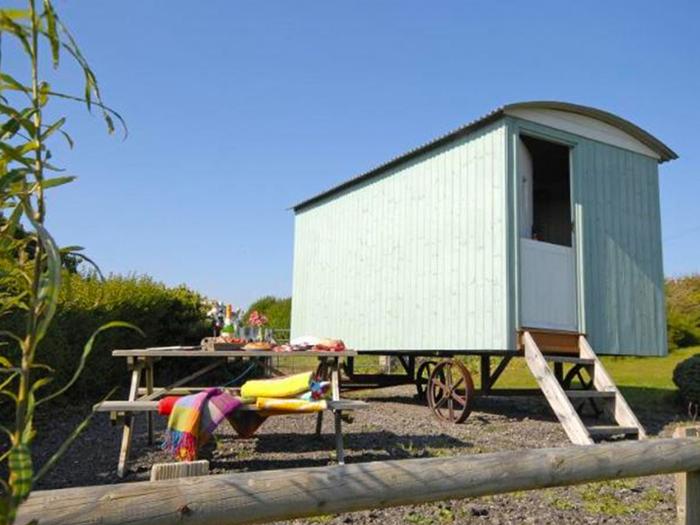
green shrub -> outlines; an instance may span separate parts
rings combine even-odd
[[[693,404],[700,407],[700,354],[697,354],[679,363],[674,370],[673,375],[673,380],[679,389],[680,394],[685,404]]]
[[[696,274],[678,278],[666,279],[667,316],[669,348],[672,349],[691,346],[700,344],[700,274]]]
[[[105,283],[95,278],[65,273],[56,315],[42,344],[41,355],[45,363],[57,371],[55,382],[47,390],[64,384],[73,372],[87,340],[100,325],[116,320],[132,323],[145,332],[145,337],[131,330],[121,329],[108,330],[99,335],[82,376],[68,393],[68,397],[94,400],[98,399],[115,386],[124,385],[128,377],[125,360],[111,357],[111,350],[118,348],[142,348],[146,346],[183,345],[197,344],[210,331],[202,296],[184,286],[170,287],[144,276],[110,276]],[[9,322],[19,322],[19,315]]]

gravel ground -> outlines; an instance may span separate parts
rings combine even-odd
[[[394,459],[446,456],[531,448],[566,446],[569,441],[542,398],[482,398],[466,423],[459,425],[441,423],[433,418],[426,407],[413,398],[413,387],[397,387],[364,394],[372,409],[356,412],[354,422],[345,426],[347,463]],[[291,523],[365,524],[370,523],[395,524],[509,524],[530,523],[545,524],[578,523],[593,524],[672,523],[675,519],[673,479],[670,475],[618,481],[441,503],[318,517]],[[334,443],[331,418],[324,418],[324,435],[319,440],[313,436],[315,415],[270,418],[253,439],[239,440],[227,423],[220,426],[216,448],[210,458],[212,472],[217,473],[328,465],[334,463]],[[121,433],[118,428],[111,427],[106,414],[98,414],[60,463],[36,488],[44,489],[120,482],[115,473]],[[48,457],[90,408],[67,410],[61,419],[38,419],[39,437],[34,450]],[[129,473],[125,481],[147,480],[152,463],[170,461],[157,445],[148,446],[144,432],[146,419],[142,416],[137,419],[137,435],[133,445]],[[634,406],[642,422],[651,434],[667,436],[682,418],[682,414],[664,414]],[[164,426],[162,418],[156,416],[158,441]]]

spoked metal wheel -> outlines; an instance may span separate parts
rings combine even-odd
[[[457,360],[445,360],[435,366],[431,373],[427,390],[428,404],[436,417],[442,420],[455,423],[462,423],[470,414],[474,397],[474,387],[470,372],[463,363]]]
[[[436,361],[423,361],[418,367],[416,375],[416,386],[418,398],[425,401],[426,397],[427,387],[429,383],[431,373],[436,365]]]

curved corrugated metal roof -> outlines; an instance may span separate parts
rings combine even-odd
[[[524,109],[538,109],[562,111],[577,114],[598,120],[621,130],[637,140],[659,155],[659,163],[679,158],[675,152],[654,136],[629,121],[611,113],[591,107],[558,101],[527,101],[504,105],[473,121],[420,146],[412,149],[374,168],[293,206],[295,212],[352,187],[366,180],[373,178],[398,165],[419,155],[466,135],[503,117],[509,110]]]

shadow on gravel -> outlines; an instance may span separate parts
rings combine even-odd
[[[446,456],[457,454],[454,450],[474,447],[472,443],[445,434],[433,435],[398,435],[387,431],[350,433],[345,435],[346,459],[347,463],[356,463],[402,459]],[[255,454],[286,453],[293,452],[299,454],[314,452],[327,452],[328,456],[323,458],[301,456],[286,458],[243,457],[239,454],[234,453],[225,457],[216,457],[210,458],[212,470],[266,470],[299,467],[308,467],[328,465],[335,453],[333,436],[328,434],[317,437],[312,434],[276,434],[259,434],[255,440]],[[237,441],[235,437],[219,439],[222,444]]]
[[[355,432],[351,428],[344,436],[344,443],[349,450],[356,449],[405,450],[406,454],[397,453],[397,457],[412,457],[413,449],[438,448],[444,449],[455,448],[469,448],[473,444],[445,434],[433,435],[399,435],[389,431]],[[266,435],[261,433],[258,437],[255,449],[258,453],[295,452],[300,453],[329,450],[334,450],[334,436],[330,434],[325,434],[318,437],[313,434],[276,434]]]
[[[689,416],[682,410],[675,391],[666,389],[631,386],[624,386],[619,388],[649,435],[657,435],[671,423],[687,420]],[[514,396],[510,397],[498,396],[490,396],[476,397],[474,403],[474,411],[503,416],[511,420],[520,421],[526,419],[550,422],[556,422],[556,418],[544,397],[540,396]],[[426,417],[430,417],[430,413],[425,403],[413,395],[383,395],[378,391],[372,391],[361,398],[370,402],[394,403],[425,407]],[[472,422],[479,419],[477,414],[472,414],[466,423]],[[590,422],[591,411],[587,410],[587,418]],[[482,424],[488,424],[487,420],[482,420]]]

